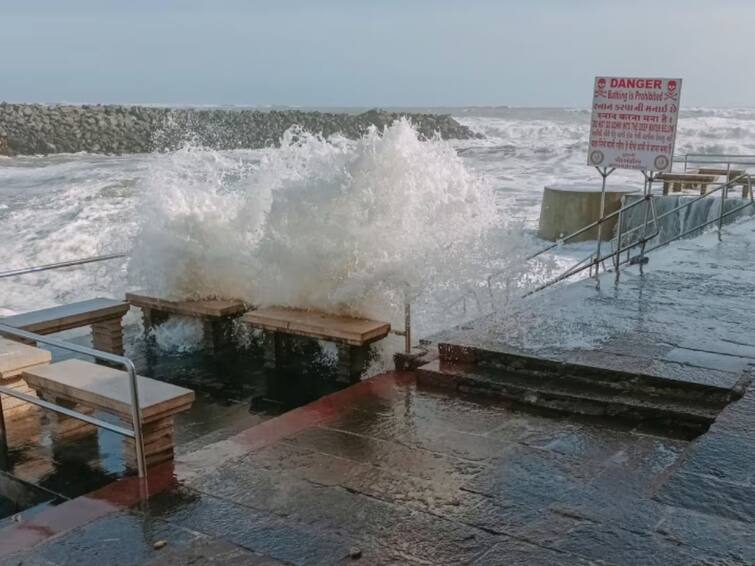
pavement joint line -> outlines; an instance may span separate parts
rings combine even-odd
[[[395,444],[411,450],[417,450],[431,454],[471,464],[480,464],[483,460],[476,460],[433,450],[418,445],[405,443],[397,440],[390,440],[374,436],[370,436],[355,432],[345,430],[328,426],[321,426],[318,426],[318,428],[352,436],[376,441],[387,444]],[[502,447],[511,449],[511,444],[493,439],[502,444],[510,444],[507,446]]]

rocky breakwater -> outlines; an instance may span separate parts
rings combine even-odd
[[[252,149],[275,145],[287,129],[296,125],[308,131],[328,136],[338,133],[350,138],[358,138],[371,124],[382,128],[401,116],[408,116],[423,136],[432,137],[436,132],[446,139],[466,139],[478,136],[448,115],[388,112],[373,110],[359,114],[288,110],[282,111],[265,111],[241,109],[203,109],[108,105],[53,105],[0,103],[0,155],[22,155],[85,152],[115,154],[173,150],[189,141],[215,149]]]

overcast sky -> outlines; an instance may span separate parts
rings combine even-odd
[[[683,106],[755,106],[755,0],[456,0],[270,0],[266,1],[56,0],[0,0],[0,99],[8,101],[336,106],[432,106],[455,105],[590,106],[593,77],[598,74],[683,77]]]

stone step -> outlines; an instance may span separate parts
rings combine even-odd
[[[640,394],[669,401],[677,401],[688,404],[698,404],[719,410],[741,394],[740,390],[730,386],[696,380],[691,377],[686,380],[684,375],[664,376],[662,369],[653,374],[632,365],[632,359],[605,352],[600,353],[600,366],[587,363],[581,363],[550,359],[514,351],[488,350],[442,342],[438,346],[440,361],[467,364],[527,377],[533,385],[541,382],[545,387],[552,379],[567,380],[575,387],[601,387],[616,394]]]
[[[527,376],[495,368],[476,365],[445,362],[437,360],[417,369],[419,383],[448,387],[458,390],[493,394],[498,397],[513,400],[524,404],[576,414],[619,418],[631,421],[661,421],[696,432],[704,432],[720,411],[720,407],[707,403],[653,396],[642,392],[619,392],[599,384],[579,383],[567,378],[544,380],[531,379]]]

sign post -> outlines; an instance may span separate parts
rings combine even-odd
[[[671,170],[674,150],[682,79],[614,77],[599,76],[595,78],[588,152],[588,165],[596,167],[602,178],[601,208],[595,264],[597,279],[601,257],[601,230],[605,209],[606,178],[617,168],[638,170],[652,179],[654,172],[666,172]],[[649,201],[646,205],[646,225]],[[617,249],[621,250],[620,240]],[[618,261],[616,265],[618,275]]]

